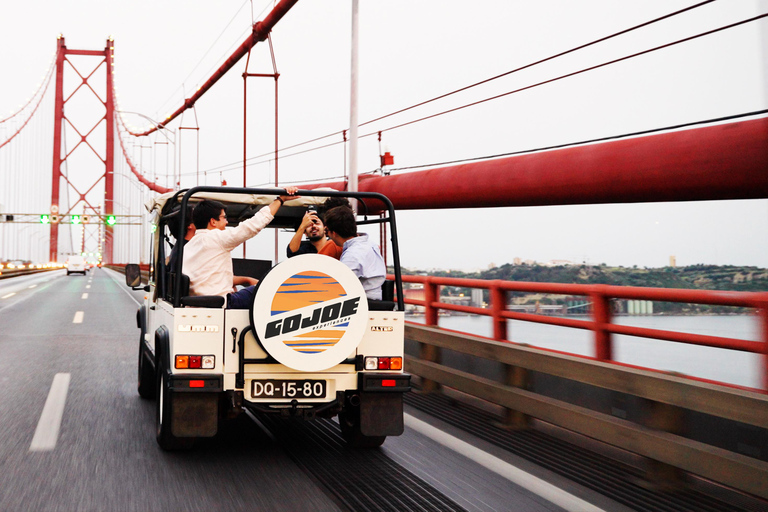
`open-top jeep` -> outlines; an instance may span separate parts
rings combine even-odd
[[[204,198],[223,202],[230,227],[234,226],[267,206],[282,189],[200,187],[159,196],[147,206],[156,215],[146,302],[138,309],[137,322],[141,332],[138,357],[138,392],[144,398],[156,398],[157,441],[163,449],[189,448],[197,438],[215,436],[220,421],[237,416],[246,409],[255,415],[274,414],[301,419],[338,416],[342,436],[352,447],[379,447],[386,437],[403,433],[402,394],[410,389],[410,375],[403,373],[404,309],[394,209],[390,201],[382,194],[341,192],[326,190],[300,190],[298,198],[286,201],[268,227],[295,230],[310,205],[321,205],[328,196],[356,198],[362,211],[375,208],[382,214],[358,216],[358,224],[384,223],[389,227],[395,279],[382,285],[382,300],[368,300],[359,279],[342,263],[331,257],[314,254],[299,255],[275,265],[263,260],[233,259],[234,274],[259,279],[251,309],[226,309],[223,296],[190,296],[188,279],[183,270],[183,244],[178,245],[172,268],[166,263],[171,240],[168,225],[175,217],[178,231],[171,234],[177,240],[183,240],[188,223],[186,210]],[[140,285],[139,265],[126,266],[126,283],[134,288]]]

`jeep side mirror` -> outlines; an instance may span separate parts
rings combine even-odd
[[[141,284],[141,272],[139,264],[127,264],[125,267],[125,275],[126,285],[132,288],[135,288]]]

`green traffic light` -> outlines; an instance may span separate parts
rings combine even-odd
[[[108,215],[106,219],[106,224],[110,226],[112,226],[116,224],[116,219],[115,215]]]
[[[45,214],[44,214],[40,216],[40,220],[41,224],[48,224],[50,223],[50,219],[49,215]]]

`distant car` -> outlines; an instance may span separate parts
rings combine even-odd
[[[87,268],[87,264],[82,256],[71,256],[67,262],[67,275],[74,273],[81,273],[86,276]]]

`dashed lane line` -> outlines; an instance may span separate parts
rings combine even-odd
[[[30,286],[27,288],[30,289],[37,287],[37,284],[34,284]]]
[[[10,298],[16,294],[16,292],[13,292],[1,297],[0,298],[3,299]]]
[[[86,289],[90,289],[90,287],[92,286],[88,285],[87,284]]]
[[[84,315],[84,311],[77,311],[73,319],[72,323],[76,323],[76,324],[84,322],[83,321]]]
[[[81,297],[83,299],[87,299],[89,294],[87,293],[83,293]]]
[[[604,510],[565,491],[492,455],[433,426],[406,413],[404,417],[407,426],[494,472],[523,488],[568,511],[589,512],[605,512]]]
[[[29,449],[30,452],[50,451],[54,449],[57,443],[62,418],[68,391],[70,380],[70,373],[59,373],[54,376],[53,381]]]

